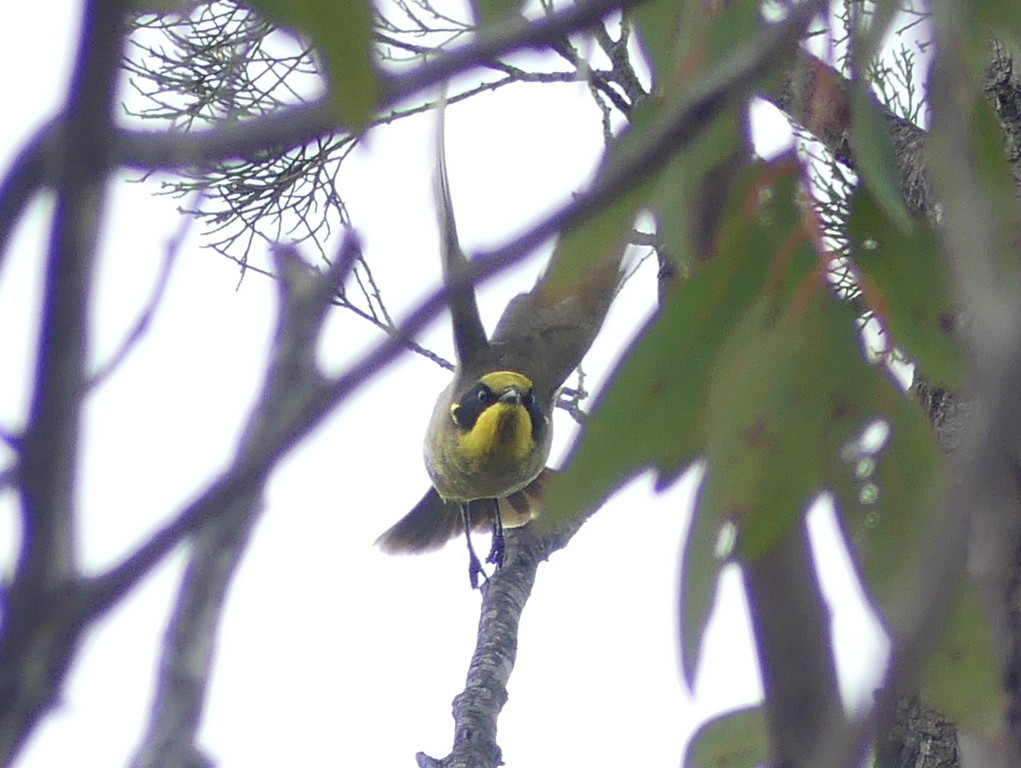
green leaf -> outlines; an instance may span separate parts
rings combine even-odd
[[[740,530],[741,554],[753,557],[772,543],[778,534],[799,516],[807,495],[815,484],[814,452],[797,449],[811,443],[811,436],[792,433],[790,422],[794,414],[796,389],[794,374],[802,361],[799,353],[804,344],[805,328],[798,313],[789,313],[774,324],[769,321],[769,300],[762,298],[736,323],[719,352],[708,385],[710,393],[706,416],[708,470],[698,515],[736,523]],[[784,454],[793,451],[810,463],[806,466],[786,459]],[[792,465],[793,475],[783,474],[778,477],[776,464]]]
[[[738,552],[743,559],[755,558],[771,548],[778,538],[801,518],[806,504],[829,477],[843,444],[872,417],[874,405],[860,385],[861,380],[876,375],[862,360],[853,314],[831,296],[829,290],[813,274],[793,298],[783,316],[767,324],[752,324],[743,338],[735,337],[729,360],[722,354],[710,386],[717,394],[710,415],[708,460],[710,467],[705,496],[697,513],[738,525]]]
[[[768,763],[768,734],[764,712],[761,707],[757,706],[724,714],[706,722],[698,729],[689,742],[684,761],[684,768],[750,768]]]
[[[853,34],[855,35],[852,50],[855,57],[855,68],[861,72],[867,67],[868,63],[881,54],[883,45],[889,40],[887,31],[900,10],[899,3],[894,0],[877,0],[873,3],[863,4],[851,9],[857,22]]]
[[[858,189],[850,202],[851,211],[848,228],[854,261],[861,271],[860,283],[867,304],[874,310],[896,345],[917,361],[930,378],[950,386],[961,386],[966,370],[963,354],[953,332],[956,310],[951,297],[951,280],[934,235],[925,223],[918,222],[905,229],[898,229],[869,190]]]
[[[978,178],[983,195],[982,199],[970,201],[973,205],[987,206],[990,225],[996,228],[991,237],[992,252],[980,254],[991,262],[993,272],[990,278],[998,287],[1005,285],[1017,286],[1021,256],[1017,247],[1017,236],[1021,229],[1021,212],[1017,204],[1017,188],[1012,165],[1007,159],[1004,149],[1004,135],[997,115],[982,89],[977,88],[973,97],[971,113],[965,119],[972,129],[972,145],[969,149],[973,152]],[[979,267],[981,261],[976,253],[977,263],[972,266]]]
[[[673,68],[676,41],[678,36],[682,5],[672,0],[657,0],[653,2],[646,2],[629,11],[628,15],[637,29],[641,46],[652,72],[653,92]]]
[[[717,544],[720,534],[719,522],[708,515],[693,514],[691,526],[683,540],[679,597],[679,625],[681,644],[681,663],[683,675],[689,690],[693,691],[697,664],[701,653],[702,643],[717,590],[719,575],[725,560],[717,555]],[[701,481],[699,491],[700,495],[706,484]]]
[[[480,28],[499,24],[521,16],[522,0],[471,0],[471,5],[476,26]]]
[[[251,6],[263,13],[273,22],[293,29],[311,39],[324,58],[332,89],[332,97],[338,116],[351,130],[356,131],[368,124],[377,106],[380,94],[380,80],[374,64],[373,37],[373,5],[368,0],[253,0]]]
[[[857,386],[863,397],[874,403],[877,416],[882,416],[888,427],[888,435],[882,447],[862,449],[849,441],[844,448],[842,465],[835,466],[830,478],[837,500],[836,510],[860,579],[881,617],[896,609],[907,573],[915,564],[904,554],[914,550],[919,537],[931,526],[934,504],[940,504],[942,483],[947,471],[932,431],[921,409],[883,377],[877,375],[860,379]]]
[[[872,193],[889,218],[893,220],[901,230],[911,227],[911,219],[904,204],[900,186],[899,165],[891,137],[888,122],[867,85],[859,82],[852,90],[852,128],[850,140],[859,173],[863,183]]]
[[[927,702],[938,709],[962,728],[987,734],[997,731],[1003,721],[1007,700],[995,660],[997,656],[992,634],[972,585],[964,580],[955,599],[948,623],[922,674],[922,692]]]
[[[724,335],[728,318],[756,295],[759,281],[745,278],[752,272],[729,260],[719,259],[704,266],[694,278],[676,287],[658,315],[646,325],[609,382],[587,421],[584,438],[577,442],[563,472],[550,483],[544,514],[532,524],[540,528],[551,529],[600,505],[612,491],[646,467],[658,466],[675,472],[695,458],[703,440],[701,417],[709,366]]]
[[[657,0],[643,3],[628,12],[628,17],[634,26],[652,76],[652,93],[672,104],[688,97],[692,83],[713,72],[719,63],[732,55],[737,47],[761,29],[759,21],[759,4],[750,0],[737,0],[710,8],[702,4],[679,3],[674,0]]]
[[[966,38],[974,40],[973,44],[977,47],[980,40],[988,56],[988,50],[984,44],[986,40],[994,38],[1000,41],[1011,40],[1016,48],[1010,53],[1017,55],[1016,45],[1021,41],[1021,7],[1018,3],[993,0],[975,0],[968,4],[968,16],[971,20],[969,32],[976,37],[966,34],[962,36],[962,40]]]
[[[769,237],[778,200],[790,202],[799,177],[796,164],[783,162],[751,167],[724,220],[725,236],[715,259],[700,266],[689,280],[679,282],[664,300],[659,315],[647,324],[622,360],[594,407],[583,436],[575,445],[563,471],[550,485],[544,516],[533,525],[549,530],[600,505],[612,491],[648,466],[660,469],[660,488],[673,481],[704,445],[703,414],[711,368],[730,327],[760,295],[772,269],[774,252],[768,244],[778,237],[781,242],[791,238],[788,230]],[[768,290],[783,290],[782,274]]]
[[[819,487],[827,461],[832,461],[834,435],[847,431],[845,420],[862,417],[841,387],[848,370],[862,365],[853,316],[835,302],[823,280],[813,240],[806,233],[798,204],[799,186],[793,173],[775,185],[750,237],[733,236],[738,229],[729,224],[722,229],[721,252],[744,252],[753,259],[771,263],[761,297],[730,330],[711,367],[705,422],[707,475],[695,514],[713,519],[717,527],[728,521],[738,526],[738,553],[752,559],[766,550],[801,516],[805,503]]]
[[[691,150],[676,157],[663,169],[649,204],[657,222],[657,233],[665,253],[676,262],[679,272],[683,275],[688,273],[694,260],[705,256],[704,251],[709,244],[697,242],[702,222],[696,219],[704,204],[712,205],[712,201],[707,201],[707,175],[718,168],[733,155],[736,148],[742,146],[743,123],[747,120],[743,108],[725,110],[707,125],[701,134],[692,143]]]

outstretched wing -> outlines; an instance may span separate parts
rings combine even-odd
[[[448,179],[445,155],[445,115],[446,103],[444,98],[437,111],[437,163],[435,185],[437,211],[441,242],[444,280],[450,291],[449,300],[456,354],[459,362],[465,365],[476,359],[488,348],[488,342],[480,317],[473,283],[466,278],[468,262],[459,244]]]
[[[581,362],[599,332],[619,285],[622,250],[619,256],[601,259],[581,277],[571,293],[558,296],[551,295],[541,278],[533,290],[515,297],[507,306],[493,334],[491,345],[494,355],[506,354],[500,350],[520,350],[542,374],[532,377],[548,386],[550,395],[558,389]]]

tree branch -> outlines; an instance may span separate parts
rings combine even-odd
[[[794,63],[777,88],[762,95],[816,137],[838,161],[853,171],[858,168],[849,140],[852,129],[852,83],[835,69],[803,50],[799,50]],[[925,131],[895,114],[871,95],[876,107],[885,119],[899,167],[902,197],[910,215],[935,222],[935,199],[927,180],[925,152]]]
[[[772,751],[771,764],[779,766],[804,766],[825,730],[827,714],[841,707],[830,637],[830,616],[820,590],[804,520],[787,532],[774,548],[744,565],[749,604],[763,682],[766,716]]]
[[[78,631],[75,612],[75,493],[79,435],[87,356],[88,308],[100,221],[105,207],[106,177],[111,151],[111,118],[125,4],[116,0],[92,0],[86,6],[74,76],[65,107],[67,131],[52,157],[58,194],[48,248],[38,360],[27,428],[21,443],[17,480],[21,492],[22,544],[12,584],[5,594],[4,620],[0,634],[0,765],[12,762],[44,708],[54,700],[76,645]],[[24,204],[33,158],[22,155],[4,192],[13,195],[0,202],[4,217]]]
[[[469,666],[465,688],[453,700],[454,737],[451,753],[440,760],[419,752],[416,758],[419,768],[496,768],[504,763],[496,738],[498,717],[507,700],[507,685],[515,663],[519,621],[535,581],[539,565],[568,543],[586,521],[574,520],[568,527],[539,538],[528,527],[506,530],[505,535],[505,563],[481,588],[482,600],[476,646]]]
[[[673,111],[643,151],[621,163],[590,191],[579,196],[506,245],[494,251],[477,255],[457,279],[428,297],[407,318],[398,336],[386,339],[343,374],[312,393],[302,402],[295,398],[290,407],[298,411],[291,426],[265,444],[241,458],[178,517],[121,564],[96,581],[92,595],[99,604],[108,605],[146,573],[183,539],[246,485],[268,471],[274,462],[314,427],[343,400],[405,349],[399,338],[413,336],[447,304],[450,291],[463,284],[477,284],[518,263],[536,247],[563,229],[578,225],[656,172],[673,153],[682,151],[718,111],[743,94],[749,83],[767,66],[782,55],[784,42],[790,48],[822,3],[817,1],[800,5],[783,23],[766,30],[754,43],[735,52],[733,66],[718,68],[718,79]]]
[[[107,168],[120,165],[146,171],[165,170],[207,165],[215,160],[250,156],[264,150],[294,147],[343,129],[337,122],[330,99],[326,97],[249,120],[235,121],[206,130],[184,132],[116,130]],[[399,108],[409,99],[475,67],[499,62],[499,58],[526,48],[537,48],[554,43],[563,37],[591,26],[612,11],[636,6],[647,0],[587,0],[535,23],[520,21],[478,36],[473,43],[425,63],[407,73],[384,78],[378,112],[382,115]],[[21,152],[0,187],[0,263],[17,220],[35,191],[54,181],[55,163],[63,147],[64,120],[60,117],[42,128]],[[383,117],[385,123],[394,117]]]
[[[87,390],[99,386],[117,370],[145,335],[162,300],[178,253],[195,219],[183,217],[180,227],[167,243],[161,267],[151,293],[140,314],[121,344],[106,363],[98,368],[90,377],[87,383]]]
[[[214,652],[215,639],[229,587],[262,508],[261,500],[268,473],[264,473],[233,496],[194,534],[188,567],[167,630],[156,693],[148,731],[132,762],[133,768],[186,768],[207,763],[195,742],[204,707]],[[271,364],[262,391],[237,450],[241,455],[273,439],[292,417],[291,399],[322,385],[314,354],[331,300],[360,252],[354,238],[349,238],[335,267],[324,276],[310,271],[291,250],[277,249],[279,313]]]
[[[205,164],[214,159],[249,155],[268,147],[288,147],[303,143],[323,134],[341,131],[329,99],[325,98],[260,118],[187,134],[128,131],[120,132],[118,162],[128,166],[147,170],[166,169]],[[537,22],[517,21],[490,32],[481,33],[474,42],[423,64],[407,73],[385,78],[378,110],[384,112],[431,88],[440,86],[456,75],[463,74],[478,66],[486,66],[504,56],[526,48],[540,48],[554,43],[564,36],[587,28],[614,10],[634,7],[647,0],[587,0]]]

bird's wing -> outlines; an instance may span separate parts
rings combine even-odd
[[[445,157],[445,113],[446,103],[445,96],[437,111],[437,161],[435,185],[436,203],[441,242],[444,281],[450,290],[449,305],[451,313],[456,354],[460,364],[470,364],[488,349],[488,342],[480,316],[473,284],[465,276],[468,270],[468,262],[459,243],[451,197]]]
[[[620,279],[620,258],[623,252],[615,258],[603,258],[579,279],[572,293],[555,297],[547,290],[542,278],[532,291],[519,295],[508,304],[493,334],[491,345],[495,351],[500,348],[525,350],[541,368],[543,381],[555,392],[580,363],[592,344],[602,325],[616,292]]]

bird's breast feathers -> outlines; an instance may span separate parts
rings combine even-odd
[[[519,465],[528,458],[535,446],[532,436],[532,424],[528,411],[520,403],[514,404],[501,402],[490,406],[480,414],[473,428],[459,436],[465,456],[483,473],[490,466],[496,468],[505,463]]]

